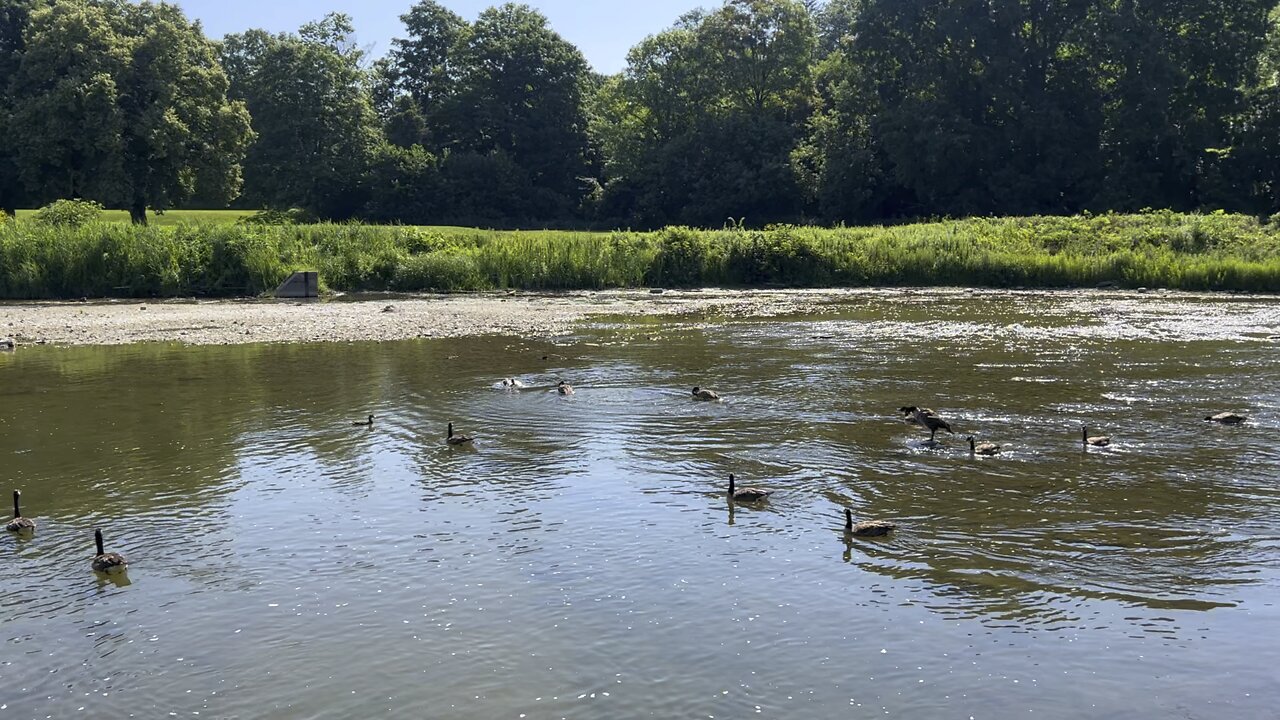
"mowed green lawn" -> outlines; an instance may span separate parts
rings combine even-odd
[[[185,224],[203,224],[208,225],[233,224],[256,213],[252,210],[170,210],[162,214],[148,213],[149,224],[160,226],[175,226]],[[481,239],[491,237],[497,232],[535,238],[552,237],[562,238],[566,237],[577,238],[609,234],[605,232],[577,231],[563,231],[551,229],[512,231],[495,231],[478,228],[440,225],[442,226],[412,226],[418,229],[444,233],[452,236],[470,239]],[[110,223],[130,223],[130,217],[126,210],[103,210],[101,220]],[[32,209],[19,209],[16,214],[19,220],[32,220],[38,210]]]
[[[182,224],[209,224],[234,223],[243,218],[252,215],[255,211],[243,210],[170,210],[162,214],[148,213],[148,222],[162,226],[170,226]],[[102,221],[129,223],[131,218],[126,210],[104,210],[102,217]],[[17,210],[18,220],[33,218],[37,210]]]

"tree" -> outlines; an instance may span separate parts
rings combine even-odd
[[[837,127],[847,125],[868,134],[868,146],[876,155],[881,177],[892,185],[875,190],[870,197],[895,198],[893,205],[868,208],[874,212],[900,216],[1056,212],[1078,208],[1093,198],[1098,171],[1097,151],[1102,109],[1094,61],[1079,50],[1095,33],[1089,0],[1014,1],[969,0],[965,2],[868,0],[859,7],[852,29],[841,46],[842,66],[835,70],[831,107]]]
[[[382,143],[375,154],[370,173],[371,197],[364,214],[367,219],[378,222],[393,222],[424,225],[438,223],[445,211],[439,164],[436,157],[417,145],[407,148]]]
[[[803,198],[792,158],[812,109],[816,32],[811,11],[793,0],[731,0],[711,13],[687,13],[669,30],[644,40],[631,51],[623,77],[604,85],[593,132],[605,148],[607,176],[602,208],[630,208],[643,225],[671,223],[718,224],[727,218],[747,216],[757,223],[793,219],[803,210]]]
[[[483,11],[472,27],[470,39],[463,54],[459,90],[454,102],[456,123],[451,132],[458,148],[481,154],[499,153],[523,169],[535,187],[545,196],[539,206],[552,217],[572,213],[582,192],[579,178],[588,171],[586,92],[590,71],[580,51],[549,29],[546,18],[526,5],[507,4]]]
[[[1102,47],[1095,50],[1095,59],[1104,69],[1106,122],[1101,145],[1106,165],[1099,205],[1128,210],[1146,206],[1193,210],[1206,200],[1201,182],[1218,156],[1212,151],[1229,145],[1231,120],[1245,108],[1244,90],[1258,61],[1265,33],[1267,12],[1274,6],[1274,0],[1192,0],[1151,4],[1127,0],[1111,0],[1100,4]]]
[[[168,209],[190,198],[197,191],[229,201],[240,191],[239,162],[251,138],[247,112],[242,104],[227,102],[227,79],[216,61],[214,47],[176,6],[145,2],[137,5],[119,0],[60,0],[32,14],[21,66],[12,84],[13,131],[25,140],[17,146],[17,164],[29,190],[40,203],[59,197],[83,197],[129,209],[134,223],[146,223],[146,208]]]
[[[17,139],[10,129],[12,106],[11,84],[18,71],[25,49],[24,35],[29,25],[31,12],[44,3],[40,0],[0,0],[0,137],[13,138],[11,142],[0,143],[0,214],[14,215],[23,192],[15,154]]]
[[[1280,212],[1280,159],[1280,4],[1270,12],[1267,31],[1253,79],[1246,90],[1246,109],[1233,123],[1233,145],[1227,152],[1220,180],[1226,185],[1218,199],[1223,206],[1244,206],[1260,215],[1271,215]]]
[[[348,17],[331,14],[318,23],[305,24],[298,34],[271,35],[259,29],[225,37],[219,53],[231,79],[231,95],[247,103],[258,138],[245,159],[245,201],[251,204],[276,208],[302,207],[326,218],[346,218],[358,213],[365,201],[365,178],[380,140],[365,75],[360,66],[363,54],[348,41],[352,31]]]
[[[462,18],[432,0],[422,0],[399,19],[406,25],[407,37],[393,39],[391,53],[381,71],[387,83],[397,93],[410,97],[424,126],[423,139],[428,146],[441,151],[448,145],[450,138],[444,129],[451,124],[444,115],[453,108],[462,74],[462,54],[471,34],[471,28]],[[401,103],[388,103],[387,108],[394,108],[394,115],[410,114],[409,105]]]

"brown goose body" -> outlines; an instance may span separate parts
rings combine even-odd
[[[1231,425],[1242,424],[1247,420],[1247,416],[1232,412],[1223,412],[1218,414],[1206,417],[1204,421],[1215,422],[1221,424]]]
[[[927,417],[937,417],[937,413],[931,409],[927,408],[919,408],[912,406],[900,407],[898,410],[904,414],[906,422],[917,425],[922,424],[916,417],[917,412]]]
[[[736,486],[736,479],[733,473],[729,475],[729,489],[728,493],[731,500],[739,502],[758,502],[767,500],[774,491],[751,487],[746,487],[740,488]]]
[[[1105,447],[1111,445],[1111,440],[1110,436],[1090,436],[1087,426],[1082,428],[1082,442],[1085,446],[1098,447]]]
[[[97,572],[104,573],[111,573],[120,572],[126,569],[128,564],[124,556],[117,553],[106,553],[104,549],[103,536],[101,530],[95,530],[95,538],[97,554],[92,561],[92,569]]]
[[[954,432],[948,423],[931,410],[915,407],[910,407],[900,408],[904,412],[909,412],[914,422],[929,430],[931,434],[929,440],[934,441],[937,430],[946,430],[949,434],[954,434]]]
[[[970,453],[974,455],[993,456],[1000,454],[1002,449],[1002,445],[991,443],[976,443],[975,438],[971,436],[967,438],[970,449]]]
[[[858,537],[878,537],[887,535],[897,529],[896,524],[889,521],[879,520],[873,520],[854,523],[851,510],[845,509],[845,525],[844,530],[847,535]]]
[[[24,533],[33,532],[36,528],[35,522],[29,518],[22,517],[20,505],[20,491],[13,490],[14,518],[6,524],[5,530],[11,532]]]
[[[697,400],[710,401],[720,400],[721,396],[716,392],[698,387],[694,387],[692,390],[692,397]]]
[[[469,444],[474,442],[474,438],[466,435],[455,434],[453,428],[453,423],[448,423],[446,443],[449,445],[454,446]]]

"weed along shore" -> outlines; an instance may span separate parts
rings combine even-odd
[[[257,296],[271,291],[295,270],[316,270],[327,291],[460,292],[507,290],[589,290],[654,287],[822,288],[889,287],[1093,288],[1100,285],[1137,289],[1280,291],[1280,220],[1261,221],[1246,215],[1157,213],[957,220],[905,225],[825,229],[780,225],[763,230],[669,228],[652,232],[496,231],[350,224],[270,225],[204,223],[141,227],[100,221],[72,228],[24,220],[0,225],[0,299],[45,299]]]
[[[809,311],[855,296],[849,291],[741,291],[713,290],[654,294],[646,290],[546,293],[493,293],[400,297],[376,297],[362,301],[303,301],[265,300],[56,302],[0,303],[0,336],[14,338],[20,347],[36,344],[67,345],[121,345],[144,342],[174,342],[197,345],[382,341],[491,335],[546,338],[566,333],[574,323],[593,316],[671,316],[762,317]]]

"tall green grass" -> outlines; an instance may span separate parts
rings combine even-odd
[[[653,233],[505,232],[469,229],[344,225],[269,226],[216,224],[141,227],[105,222],[78,228],[55,228],[30,221],[0,225],[0,298],[41,298],[257,295],[271,290],[296,269],[316,269],[329,290],[463,291],[511,288],[544,290],[660,286],[824,287],[887,286],[1091,287],[1100,283],[1192,290],[1280,291],[1280,226],[1237,215],[1158,214],[958,220],[899,226],[824,229],[783,226],[761,231],[670,228]]]

